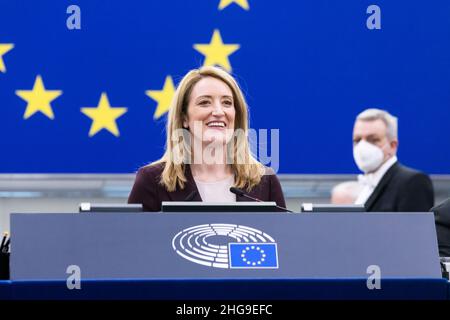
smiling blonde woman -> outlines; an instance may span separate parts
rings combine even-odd
[[[244,197],[231,193],[228,188],[233,187],[245,190],[249,195],[264,201],[275,201],[280,207],[285,207],[285,201],[279,180],[271,169],[265,167],[252,156],[247,138],[248,130],[248,108],[241,90],[235,79],[225,71],[217,67],[208,66],[192,70],[185,75],[174,94],[168,116],[166,144],[165,152],[161,159],[139,169],[135,182],[128,199],[128,203],[142,203],[145,211],[161,211],[161,201],[183,201],[187,200],[211,202],[224,202],[249,201]]]

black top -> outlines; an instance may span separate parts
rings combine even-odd
[[[190,169],[190,165],[185,165],[185,173],[187,181],[183,190],[177,186],[176,190],[172,192],[167,191],[164,185],[160,184],[160,178],[164,167],[164,163],[143,167],[138,170],[134,184],[128,199],[128,203],[139,203],[143,204],[144,211],[161,211],[161,205],[162,201],[186,201],[189,197],[191,201],[202,201]],[[274,201],[279,206],[286,207],[284,196],[281,187],[280,183],[276,175],[270,169],[269,174],[262,176],[260,183],[246,194],[263,201]],[[241,195],[236,195],[236,201],[252,201]],[[195,195],[192,199],[193,191]]]

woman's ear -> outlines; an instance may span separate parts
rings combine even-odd
[[[186,116],[184,116],[183,119],[183,127],[186,129],[188,129],[189,125],[188,126],[188,121]]]

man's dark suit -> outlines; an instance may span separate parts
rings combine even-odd
[[[450,257],[450,199],[447,200],[433,208],[430,211],[434,212],[439,250],[440,256],[445,257]]]
[[[434,206],[434,193],[432,183],[428,176],[418,171],[404,166],[397,161],[385,174],[380,181],[371,195],[365,203],[366,211],[371,212],[427,212]]]

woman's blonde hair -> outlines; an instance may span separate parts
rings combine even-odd
[[[265,172],[265,167],[255,159],[251,153],[247,137],[248,131],[248,108],[242,92],[236,80],[228,73],[220,68],[211,66],[205,66],[198,69],[192,70],[186,74],[179,84],[173,97],[169,111],[166,132],[167,136],[166,141],[166,149],[162,158],[149,165],[164,164],[164,169],[161,176],[160,183],[165,186],[168,191],[175,191],[178,185],[183,190],[186,182],[185,167],[189,162],[191,155],[190,144],[186,144],[184,139],[183,144],[173,138],[175,133],[183,129],[183,123],[187,116],[187,110],[191,93],[195,84],[204,78],[209,77],[215,78],[224,82],[232,90],[235,110],[235,129],[243,133],[243,139],[239,139],[237,144],[233,143],[231,148],[226,148],[232,154],[231,165],[235,178],[235,187],[245,189],[249,191],[260,182],[262,176]],[[182,159],[184,161],[176,161]],[[232,140],[234,143],[234,136]]]

